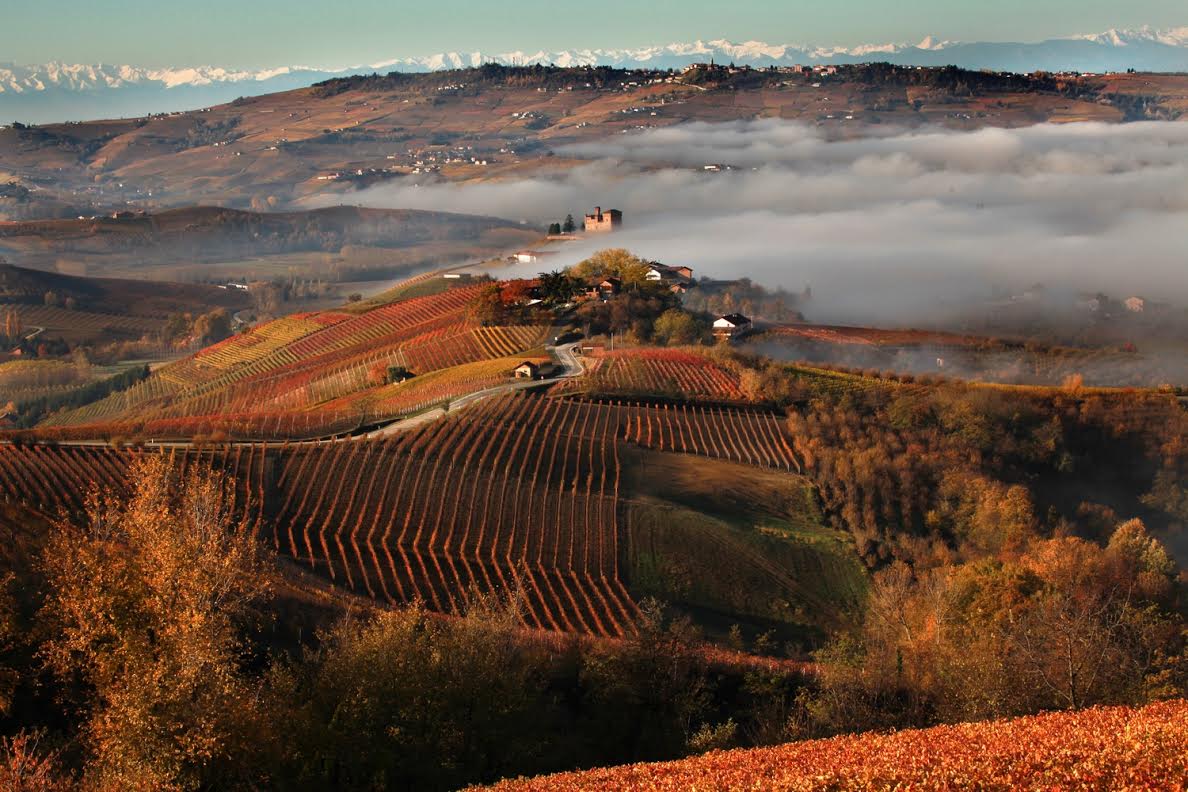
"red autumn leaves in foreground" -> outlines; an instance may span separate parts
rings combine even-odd
[[[633,765],[501,783],[494,788],[506,792],[643,789],[650,790],[858,790],[881,789],[942,790],[959,789],[1000,790],[1026,789],[1181,790],[1188,788],[1188,701],[1176,700],[1139,708],[1115,707],[882,734],[868,734],[794,743],[770,748],[713,752],[681,761]]]

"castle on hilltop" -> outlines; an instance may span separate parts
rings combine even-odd
[[[584,215],[584,230],[588,233],[599,233],[616,231],[620,229],[622,224],[622,212],[612,208],[603,213],[602,207],[595,207],[594,213]]]

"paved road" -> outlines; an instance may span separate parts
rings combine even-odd
[[[293,441],[289,445],[315,445],[381,437],[413,429],[431,421],[437,420],[487,398],[517,391],[544,386],[563,379],[583,376],[585,368],[575,350],[579,344],[575,342],[555,347],[548,345],[547,350],[553,353],[562,367],[562,371],[550,377],[537,380],[524,380],[497,386],[465,395],[450,401],[446,405],[403,419],[398,419],[362,435],[342,436],[317,440]],[[180,440],[157,441],[150,438],[144,445],[159,448],[188,448],[194,445],[191,441]],[[108,447],[109,443],[99,440],[64,440],[56,443],[63,446]],[[260,441],[237,441],[226,445],[251,446],[258,445]]]
[[[430,421],[439,419],[484,399],[516,391],[539,387],[564,379],[581,376],[584,372],[584,367],[574,351],[577,346],[577,342],[555,347],[550,346],[545,348],[554,354],[564,370],[551,377],[538,380],[526,380],[497,386],[465,395],[449,402],[445,406],[436,408],[412,417],[395,421],[363,436],[368,438],[379,437],[412,429]]]

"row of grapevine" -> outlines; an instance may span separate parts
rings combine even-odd
[[[728,367],[713,360],[706,353],[690,350],[640,348],[597,353],[587,361],[588,376],[584,380],[572,382],[568,389],[611,395],[669,395],[689,400],[724,402],[747,402],[741,387],[738,374]]]
[[[250,426],[284,426],[277,413],[332,410],[338,411],[355,402],[351,396],[366,396],[382,388],[382,378],[389,366],[400,365],[417,372],[444,373],[482,359],[493,350],[519,347],[540,340],[541,328],[526,326],[503,328],[500,343],[480,342],[480,331],[459,323],[418,335],[406,342],[380,348],[318,368],[310,368],[297,373],[249,379],[218,390],[210,390],[189,398],[172,396],[167,407],[137,411],[145,424],[166,422],[170,430],[146,428],[133,430],[139,434],[179,437],[184,425],[209,424],[208,431],[221,431],[230,437],[248,439],[285,439],[270,432],[243,434]],[[422,395],[411,400],[401,393],[394,403],[384,404],[382,398],[365,400],[378,406],[377,410],[356,411],[356,424],[393,417],[497,383],[495,373],[484,371],[484,381],[472,388],[466,382],[475,378],[463,369],[446,388],[422,389]],[[308,430],[318,422],[308,416],[296,415],[296,422],[308,431],[289,436],[295,439],[312,437]],[[499,365],[508,369],[499,373],[509,374],[514,362],[502,361]],[[261,415],[257,421],[240,420],[252,412]],[[340,424],[343,419],[335,418],[333,423]]]
[[[202,466],[232,474],[235,485],[231,492],[234,502],[228,506],[258,530],[265,520],[266,472],[273,467],[269,459],[269,447],[265,444],[199,449],[121,449],[87,446],[22,445],[2,444],[0,448],[0,500],[18,503],[52,517],[79,513],[92,490],[115,496],[129,492],[128,470],[132,461],[140,454],[165,453],[173,459],[175,467],[183,477],[192,466]]]
[[[161,369],[144,383],[92,405],[52,417],[46,425],[78,425],[134,418],[138,420],[206,416],[220,414],[300,408],[344,395],[352,387],[374,384],[366,381],[367,372],[377,361],[404,364],[398,348],[421,341],[429,348],[445,327],[461,337],[474,329],[458,325],[474,289],[456,289],[445,293],[382,307],[357,316],[343,313],[299,314],[263,325]],[[471,339],[462,339],[474,360],[485,356],[481,348]],[[301,390],[316,382],[312,393]],[[435,342],[445,351],[450,345]],[[454,360],[468,359],[463,353]]]
[[[478,294],[480,287],[465,287],[450,290],[438,295],[429,296],[383,306],[335,324],[290,345],[289,351],[299,358],[313,357],[328,352],[376,342],[407,334],[409,330],[447,314],[461,313]]]
[[[127,464],[136,453],[172,453],[184,464],[208,464],[235,473],[241,510],[276,549],[338,585],[382,601],[403,602],[419,599],[441,612],[457,612],[469,591],[522,590],[526,625],[537,629],[619,636],[631,630],[637,611],[620,578],[619,463],[620,411],[611,405],[558,399],[522,392],[488,400],[448,419],[379,439],[279,445],[241,444],[197,450],[123,450],[80,446],[0,445],[0,496],[52,513],[61,509],[77,511],[92,485],[115,491],[126,488]]]
[[[613,411],[600,405],[518,395],[497,399],[410,435],[295,449],[285,456],[278,483],[282,499],[273,538],[277,548],[350,589],[394,602],[420,598],[445,613],[459,609],[467,590],[523,589],[530,627],[616,636],[628,630],[635,610],[618,576],[618,467]]]
[[[639,404],[617,407],[625,439],[642,447],[659,450],[694,454],[761,466],[800,472],[801,468],[783,420],[774,414],[750,409],[733,409],[681,403],[677,404],[648,405]]]
[[[77,332],[96,332],[110,329],[141,335],[158,331],[164,322],[152,318],[90,312],[52,306],[19,304],[7,304],[4,308],[15,310],[25,328],[44,327],[50,330],[71,330]]]

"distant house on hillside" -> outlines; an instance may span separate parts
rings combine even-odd
[[[598,299],[607,300],[620,293],[622,287],[622,283],[620,279],[615,277],[609,277],[601,279],[595,278],[590,280],[587,285],[586,293],[586,297],[590,299]]]
[[[622,212],[616,209],[610,209],[605,212],[599,207],[595,207],[594,213],[584,215],[584,230],[588,233],[605,233],[619,230],[622,225]]]
[[[693,271],[690,267],[684,266],[669,266],[653,261],[646,275],[647,280],[655,282],[687,282],[692,281],[693,275]]]
[[[519,263],[535,263],[542,258],[553,255],[551,252],[538,251],[532,250],[523,250],[515,253],[515,257]]]
[[[520,379],[538,379],[540,368],[536,363],[529,361],[525,361],[518,365],[513,372],[515,378]]]
[[[751,319],[741,314],[733,313],[719,317],[713,324],[713,334],[719,338],[736,338],[749,332],[752,328]]]

